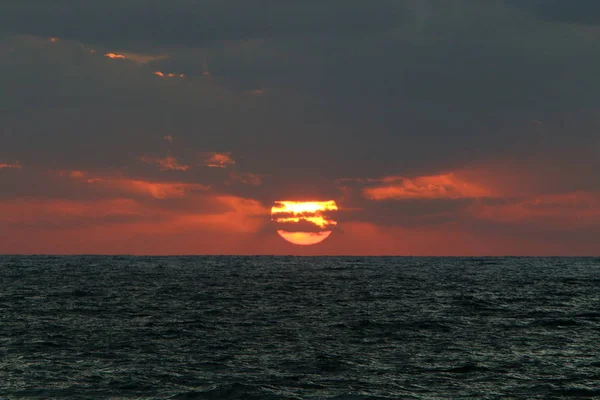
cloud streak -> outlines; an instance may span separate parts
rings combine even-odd
[[[452,173],[430,176],[424,176],[411,179],[400,177],[387,177],[380,180],[378,184],[374,187],[365,188],[363,192],[366,198],[373,200],[387,200],[391,199],[395,200],[412,199],[447,199],[478,198],[493,197],[493,191],[479,184],[471,182]]]
[[[179,163],[175,158],[171,156],[167,156],[163,158],[155,158],[147,156],[143,156],[139,159],[145,163],[157,165],[161,171],[186,171],[190,169],[190,166]]]
[[[220,153],[214,152],[216,153],[208,153],[204,155],[204,166],[211,168],[226,168],[235,164],[236,164],[235,160],[231,158],[231,152],[224,153]]]
[[[17,162],[13,163],[0,163],[0,170],[3,169],[22,169],[23,167]]]
[[[71,171],[69,172],[61,172],[60,175],[69,177],[84,185],[89,185],[95,187],[118,191],[126,194],[141,195],[146,195],[156,199],[165,199],[182,197],[190,193],[209,190],[208,186],[194,183],[149,181],[118,176],[100,176],[92,175],[82,171]]]

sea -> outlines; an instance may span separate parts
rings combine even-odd
[[[473,258],[232,256],[168,257],[98,256],[0,256],[0,399],[398,399],[539,399],[600,398],[600,258]]]

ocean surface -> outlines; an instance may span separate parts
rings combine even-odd
[[[213,399],[549,399],[600,397],[600,258],[514,258],[270,257],[46,257],[0,256],[0,398]]]

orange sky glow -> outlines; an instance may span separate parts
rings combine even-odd
[[[396,227],[352,220],[355,213],[360,213],[363,207],[339,207],[336,201],[276,201],[269,209],[262,201],[219,193],[209,185],[187,182],[148,180],[117,174],[102,174],[79,170],[49,172],[72,186],[71,190],[110,195],[105,199],[74,200],[44,199],[28,197],[0,201],[0,218],[12,233],[10,240],[0,243],[0,252],[28,252],[69,253],[73,252],[163,254],[229,253],[252,254],[388,254],[423,255],[506,254],[524,255],[533,251],[542,254],[558,249],[564,254],[586,248],[583,242],[580,247],[568,246],[558,240],[540,238],[526,242],[518,236],[505,236],[493,231],[476,233],[471,231],[470,224],[496,224],[532,227],[550,232],[567,231],[600,224],[600,192],[569,192],[561,194],[523,195],[483,184],[481,174],[470,174],[478,177],[477,181],[467,180],[465,172],[408,178],[385,177],[362,182],[355,194],[374,204],[386,201],[397,202],[399,208],[406,201],[424,202],[470,200],[455,211],[435,212],[418,217],[424,222],[432,218],[461,217],[440,224],[420,227]],[[340,231],[334,230],[339,221],[333,215],[344,211],[345,218]],[[17,174],[25,173],[26,169],[5,169],[6,173]],[[273,240],[273,234],[284,239]],[[34,242],[45,244],[36,248]],[[207,204],[199,209],[195,204]]]
[[[153,38],[147,42],[141,35],[147,24],[139,24],[139,42],[68,35],[69,29],[0,35],[0,66],[8,80],[0,96],[0,253],[392,255],[598,255],[600,235],[600,111],[588,87],[596,76],[590,28],[532,18],[530,32],[541,32],[522,44],[508,41],[498,48],[498,57],[472,37],[452,38],[465,34],[462,28],[447,31],[448,43],[418,23],[410,29],[395,30],[387,45],[402,47],[402,52],[375,52],[370,34],[351,52],[346,38],[329,43],[331,53],[311,42],[308,46],[256,38],[218,39],[209,46],[204,38]],[[558,76],[551,54],[568,54],[574,60],[562,79],[547,85],[546,76]],[[517,80],[496,72],[515,67],[495,63],[529,56]],[[366,69],[372,86],[352,79]],[[481,63],[467,63],[457,55],[463,51]],[[492,34],[485,43],[497,47],[500,37]],[[417,60],[427,53],[427,69]],[[516,11],[510,10],[505,21],[513,21]],[[472,82],[471,76],[481,76],[481,84]],[[558,53],[548,49],[563,46]]]

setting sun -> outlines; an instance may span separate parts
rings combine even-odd
[[[331,235],[332,229],[338,222],[332,218],[332,213],[338,210],[338,205],[332,200],[328,201],[309,201],[305,202],[297,201],[276,201],[271,210],[272,220],[280,229],[276,231],[281,237],[291,243],[299,245],[313,245],[321,242]]]

